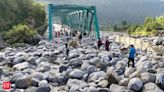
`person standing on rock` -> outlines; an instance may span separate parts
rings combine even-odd
[[[106,37],[105,42],[105,50],[108,51],[109,51],[109,47],[110,43],[108,39],[108,37]]]
[[[128,68],[130,66],[130,62],[132,62],[132,67],[135,67],[134,60],[136,52],[136,50],[134,46],[135,45],[130,45],[129,57],[128,64]]]

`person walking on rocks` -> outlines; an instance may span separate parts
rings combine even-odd
[[[68,43],[66,43],[65,45],[66,51],[67,58],[69,56],[69,52]]]
[[[82,33],[80,33],[78,37],[79,41],[81,41],[82,37]]]
[[[129,57],[128,64],[128,68],[130,66],[130,62],[132,62],[132,67],[135,67],[134,60],[136,52],[136,50],[134,46],[135,45],[130,45]]]
[[[101,40],[101,38],[99,38],[97,42],[97,46],[99,50],[102,44],[103,44]]]
[[[106,37],[105,42],[105,50],[108,51],[109,51],[109,47],[110,43],[108,39],[108,37]]]

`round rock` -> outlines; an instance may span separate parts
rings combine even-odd
[[[128,89],[130,89],[134,91],[141,91],[141,90],[143,86],[143,82],[138,78],[134,78],[130,80],[128,85]]]

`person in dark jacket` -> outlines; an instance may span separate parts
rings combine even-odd
[[[65,43],[66,53],[67,56],[69,56],[69,52],[68,43]]]
[[[100,38],[99,39],[97,42],[97,46],[99,50],[102,44],[102,42]]]
[[[108,39],[108,37],[106,37],[105,42],[105,50],[108,51],[109,51],[109,47],[110,43]]]
[[[82,37],[82,33],[80,33],[78,37],[79,41],[81,41]]]
[[[135,67],[134,61],[136,52],[136,50],[134,46],[135,45],[130,45],[129,57],[128,64],[128,68],[130,66],[130,62],[132,62],[132,67]]]
[[[83,32],[83,36],[86,36],[87,35],[86,32]]]

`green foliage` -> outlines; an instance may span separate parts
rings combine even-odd
[[[103,25],[105,26],[100,26],[101,29],[99,30],[104,31],[113,31],[113,27],[110,25]]]
[[[9,31],[12,27],[13,25],[17,25],[21,23],[28,25],[31,28],[36,28],[39,34],[41,30],[42,31],[46,29],[43,28],[41,29],[37,29],[39,28],[46,25],[46,13],[44,9],[44,6],[43,6],[39,4],[34,3],[33,0],[0,0],[0,31]]]
[[[26,43],[31,44],[32,40],[32,39],[37,33],[37,31],[28,27],[27,25],[20,24],[16,26],[12,26],[14,27],[8,32],[6,32],[6,34],[4,36],[6,40],[6,42],[10,44],[21,43]]]
[[[144,24],[139,26],[135,25],[130,25],[127,30],[129,34],[136,35],[148,36],[149,35],[154,35],[160,30],[164,30],[164,16],[159,16],[161,17],[157,17],[155,18],[149,17],[145,18],[145,20]]]
[[[69,42],[69,46],[74,47],[72,48],[76,48],[78,45],[78,44],[76,40],[72,40]]]
[[[24,47],[28,45],[24,43],[16,43],[11,46],[12,47],[16,47],[14,48],[20,47]]]

